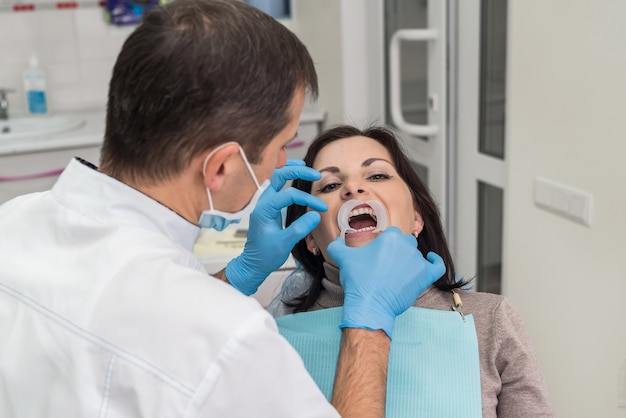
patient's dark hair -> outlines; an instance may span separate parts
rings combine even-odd
[[[413,169],[407,157],[402,150],[394,133],[385,127],[370,127],[364,130],[351,126],[340,126],[328,130],[317,136],[311,144],[304,158],[307,166],[311,167],[318,154],[324,147],[333,142],[341,139],[357,136],[364,136],[375,140],[384,146],[389,152],[399,175],[407,184],[411,192],[416,210],[421,214],[424,222],[424,227],[418,238],[418,249],[425,257],[428,252],[433,251],[442,257],[446,267],[446,273],[434,283],[435,287],[442,290],[449,290],[465,286],[468,282],[461,280],[457,280],[454,264],[448,246],[438,208],[427,187]],[[307,292],[300,297],[290,301],[283,301],[289,306],[295,307],[296,312],[304,311],[311,307],[321,292],[321,281],[325,275],[323,267],[324,258],[321,254],[316,256],[307,249],[306,243],[304,239],[297,243],[292,252],[293,256],[314,279]],[[305,213],[308,208],[298,205],[292,205],[287,209],[286,225],[289,225]],[[310,193],[312,182],[298,179],[293,182],[293,186],[299,189]]]
[[[313,62],[306,48],[291,31],[271,17],[240,0],[176,0],[168,4],[150,9],[143,21],[125,42],[114,66],[109,88],[105,135],[102,153],[101,170],[118,179],[157,183],[179,175],[192,158],[216,145],[229,141],[237,141],[242,145],[251,163],[257,163],[264,148],[288,124],[293,113],[291,105],[296,91],[308,92],[311,98],[316,98],[318,92],[317,77]]]

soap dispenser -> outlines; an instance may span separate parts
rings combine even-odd
[[[39,66],[38,58],[33,54],[30,58],[28,67],[23,72],[24,89],[26,98],[27,113],[31,115],[46,115],[48,111],[45,74]]]

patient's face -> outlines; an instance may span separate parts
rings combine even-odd
[[[404,233],[422,232],[423,223],[421,216],[415,209],[409,187],[397,172],[391,156],[384,146],[371,138],[357,136],[334,141],[320,151],[314,161],[313,167],[322,173],[322,178],[312,184],[311,193],[328,204],[328,211],[321,213],[321,223],[306,239],[308,249],[312,252],[315,247],[320,250],[326,260],[332,262],[326,251],[327,245],[341,235],[337,217],[340,207],[347,201],[354,199],[363,201],[374,200],[380,201],[387,212],[388,226],[397,226]],[[373,240],[379,233],[367,228],[367,215],[361,215],[350,222],[351,228],[358,220],[361,231],[347,234],[345,241],[347,246],[356,247],[365,245]],[[368,221],[375,226],[373,219]]]

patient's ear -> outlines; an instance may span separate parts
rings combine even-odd
[[[418,210],[414,210],[415,219],[414,222],[414,230],[412,231],[414,235],[416,234],[420,234],[422,231],[424,226],[424,222],[422,217]]]
[[[316,256],[320,254],[320,250],[318,245],[316,244],[315,240],[311,234],[310,234],[305,237],[305,239],[306,245],[308,250],[314,255]]]

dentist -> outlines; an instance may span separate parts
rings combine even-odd
[[[241,1],[213,0],[180,0],[152,9],[125,42],[115,64],[109,88],[104,143],[99,167],[79,158],[73,159],[50,191],[21,196],[0,207],[0,417],[338,417],[384,417],[386,374],[393,322],[445,269],[440,259],[415,257],[415,239],[391,228],[365,248],[348,248],[341,242],[334,243],[333,256],[342,267],[342,282],[345,292],[343,336],[332,401],[328,403],[307,372],[296,352],[278,333],[274,320],[250,295],[286,259],[293,245],[315,229],[327,205],[309,194],[284,186],[290,179],[318,180],[321,174],[299,163],[286,161],[285,147],[296,135],[306,93],[317,96],[317,78],[311,57],[302,43],[281,24]],[[251,212],[249,233],[244,252],[212,278],[191,251],[202,226],[220,230]],[[281,228],[280,209],[295,203],[312,210],[288,228]],[[401,281],[388,282],[387,277],[402,277]]]

